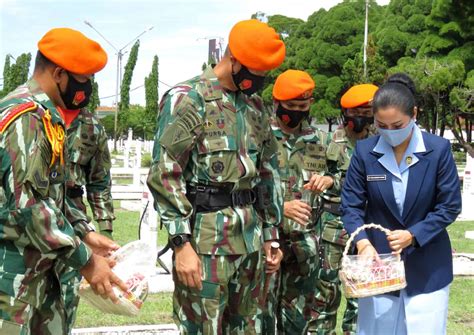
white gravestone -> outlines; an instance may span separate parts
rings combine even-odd
[[[136,156],[136,161],[134,165],[133,174],[133,185],[137,186],[140,185],[140,178],[141,158],[141,141],[137,140],[135,142],[135,149],[136,153],[135,158]]]
[[[466,165],[464,172],[463,182],[462,201],[463,207],[462,205],[462,210],[461,217],[466,220],[474,220],[474,183],[473,176],[474,164],[474,160],[467,152]]]
[[[125,168],[129,168],[130,151],[133,138],[133,132],[132,128],[129,128],[128,131],[128,136],[127,140],[125,144],[124,161],[124,166]]]

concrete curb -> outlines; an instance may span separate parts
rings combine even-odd
[[[141,325],[129,326],[107,327],[86,328],[78,329],[74,329],[72,332],[73,335],[140,335],[179,335],[179,332],[175,324],[162,324],[160,325]]]

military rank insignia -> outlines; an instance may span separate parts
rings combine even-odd
[[[36,109],[37,107],[36,103],[32,101],[30,101],[16,106],[12,108],[3,116],[1,121],[0,122],[0,133],[3,133],[9,126],[12,123],[20,116],[28,112]]]

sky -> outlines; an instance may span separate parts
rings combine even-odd
[[[130,100],[132,104],[145,104],[143,80],[150,73],[154,55],[159,56],[159,92],[160,96],[172,85],[200,74],[203,62],[207,61],[208,38],[222,38],[224,49],[227,44],[227,34],[236,22],[250,18],[252,14],[260,11],[268,15],[280,14],[305,20],[310,15],[321,8],[329,9],[343,0],[242,0],[238,1],[220,0],[78,0],[0,0],[0,78],[3,77],[3,68],[6,55],[11,54],[14,58],[25,52],[31,52],[32,58],[31,73],[38,42],[47,31],[56,27],[67,27],[78,30],[101,44],[108,54],[108,62],[105,68],[95,76],[99,86],[99,95],[102,106],[112,106],[115,101],[117,66],[117,52],[101,36],[83,21],[88,21],[117,49],[121,49],[144,31],[149,30],[140,37],[140,45],[138,58],[131,85]],[[122,66],[125,66],[132,43],[125,50]],[[377,0],[378,5],[386,5],[390,0]]]

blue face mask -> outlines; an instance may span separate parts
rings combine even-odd
[[[414,120],[412,119],[409,124],[405,127],[401,129],[392,130],[386,129],[378,128],[378,131],[387,143],[391,145],[393,147],[395,147],[399,145],[405,141],[410,134],[415,124]]]

